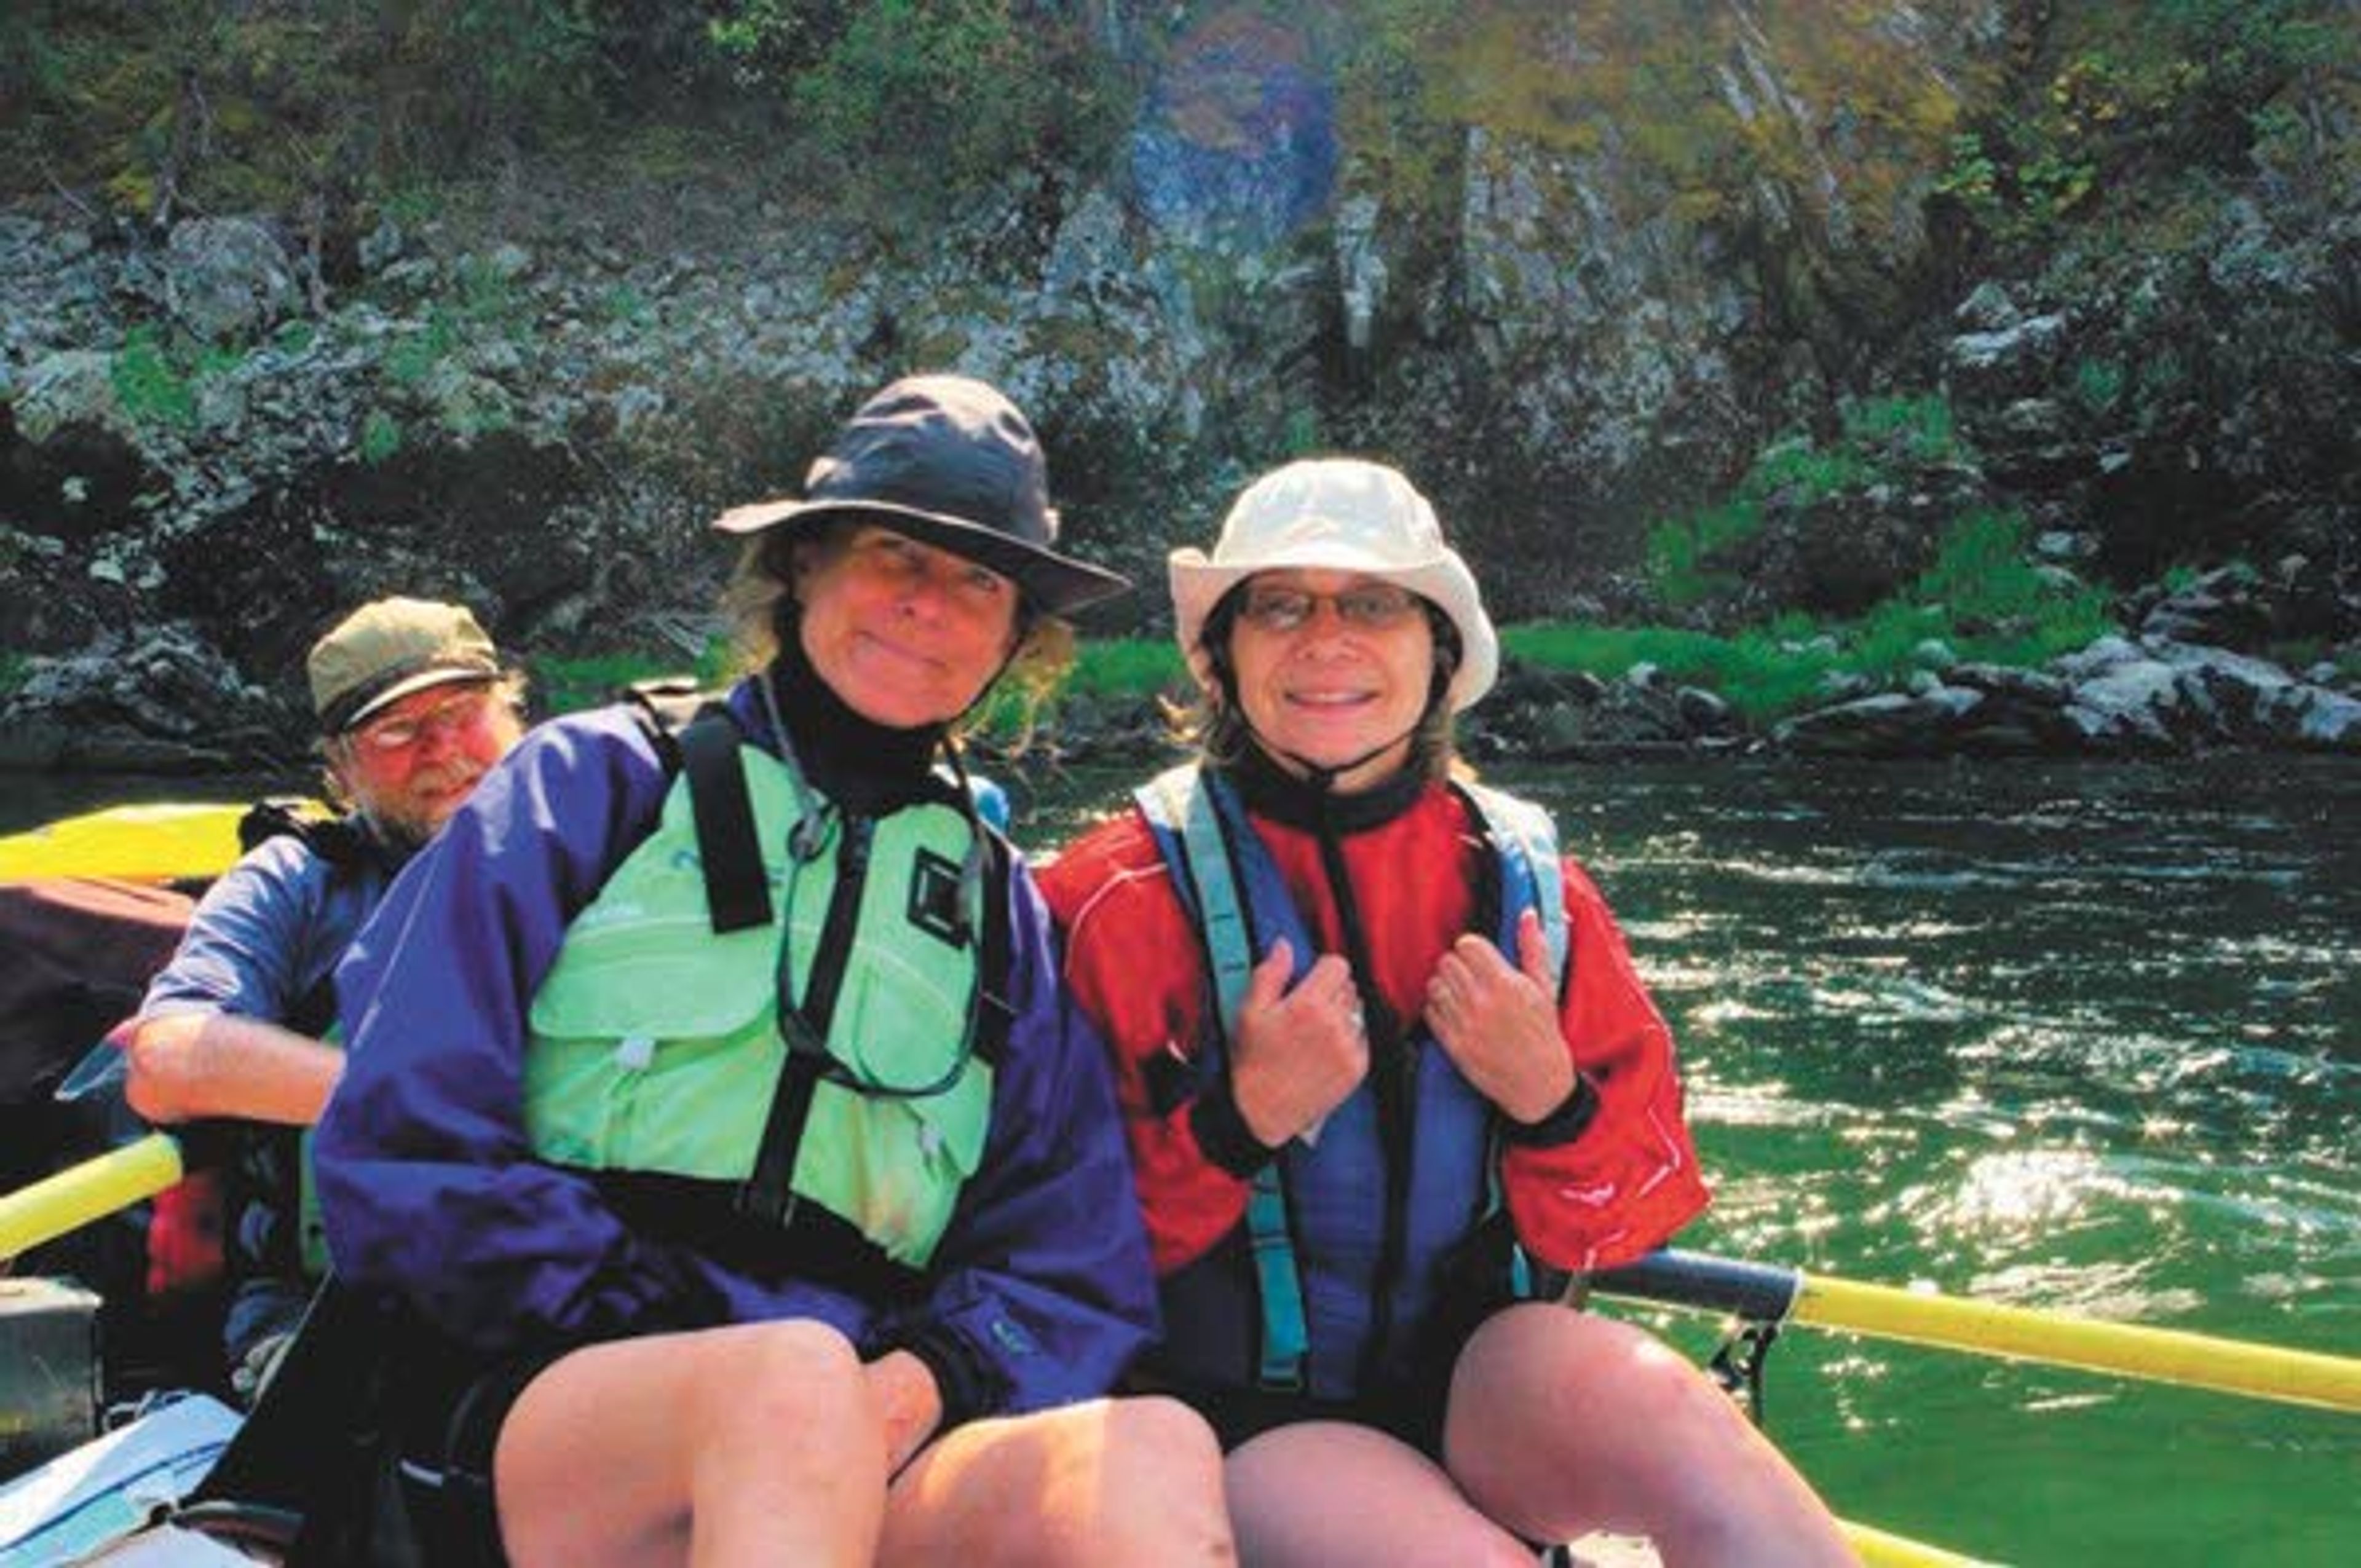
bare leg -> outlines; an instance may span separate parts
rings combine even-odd
[[[1091,1568],[1222,1564],[1235,1562],[1221,1492],[1221,1454],[1209,1427],[1184,1405],[1159,1397],[1100,1400],[1019,1417],[976,1421],[958,1428],[924,1448],[892,1486],[877,1563],[884,1568],[959,1563],[965,1568]]]
[[[495,1453],[495,1491],[506,1552],[517,1568],[646,1563],[867,1565],[873,1555],[884,1496],[884,1442],[855,1351],[839,1332],[817,1322],[792,1321],[744,1325],[599,1344],[566,1356],[529,1384],[502,1427]]]
[[[1532,1568],[1536,1553],[1471,1508],[1444,1471],[1414,1449],[1374,1428],[1323,1420],[1283,1427],[1263,1434],[1235,1450],[1227,1462],[1227,1481],[1241,1563],[1251,1568],[1327,1568],[1355,1563],[1383,1563],[1391,1568]]]
[[[1741,1564],[1755,1568],[1850,1563],[1855,1561],[1835,1521],[1806,1483],[1722,1392],[1679,1354],[1631,1325],[1554,1305],[1527,1304],[1498,1313],[1472,1337],[1455,1371],[1444,1442],[1447,1468],[1472,1502],[1506,1527],[1531,1539],[1565,1541],[1598,1528],[1650,1536],[1669,1568]]]

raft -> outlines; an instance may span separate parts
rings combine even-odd
[[[64,818],[38,828],[0,837],[0,881],[22,881],[53,877],[100,878],[158,883],[206,880],[218,875],[239,857],[238,825],[251,803],[164,803],[115,806]]]

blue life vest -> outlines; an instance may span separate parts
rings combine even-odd
[[[1235,1236],[1163,1280],[1165,1334],[1159,1365],[1183,1382],[1352,1398],[1370,1376],[1398,1374],[1418,1327],[1439,1303],[1442,1266],[1455,1245],[1499,1207],[1497,1114],[1422,1025],[1412,1025],[1408,1047],[1415,1058],[1404,1233],[1386,1310],[1378,1310],[1388,1245],[1387,1168],[1374,1090],[1367,1080],[1326,1117],[1312,1142],[1297,1136],[1253,1179],[1242,1259]],[[1202,1088],[1226,1070],[1226,1049],[1255,961],[1282,937],[1290,943],[1299,982],[1317,957],[1317,945],[1231,785],[1191,764],[1161,774],[1135,793],[1184,905],[1198,927],[1220,1019],[1219,1033],[1193,1060],[1193,1087]],[[1495,855],[1499,894],[1496,944],[1513,956],[1519,916],[1529,907],[1541,916],[1554,972],[1563,974],[1567,939],[1554,825],[1541,808],[1468,782],[1456,785]],[[1525,1294],[1522,1261],[1502,1288]]]

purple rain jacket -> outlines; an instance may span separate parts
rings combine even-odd
[[[924,1300],[893,1309],[781,1271],[754,1274],[622,1223],[586,1177],[537,1160],[522,1123],[525,1018],[569,922],[654,824],[672,778],[634,712],[615,707],[543,724],[525,739],[403,872],[336,974],[349,1061],[317,1135],[317,1175],[330,1251],[346,1284],[401,1301],[446,1335],[485,1353],[729,1322],[805,1317],[835,1325],[870,1357],[899,1345],[921,1354],[942,1385],[946,1428],[958,1419],[1043,1408],[1104,1393],[1157,1327],[1154,1285],[1102,1043],[1062,994],[1044,905],[1021,864],[1009,880],[1011,962],[1004,994],[1013,1013],[983,1157],[927,1271]],[[750,743],[776,748],[747,682],[729,697]]]

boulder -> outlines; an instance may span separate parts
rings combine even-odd
[[[197,218],[178,225],[171,233],[165,279],[167,305],[177,321],[192,335],[208,344],[233,341],[258,335],[291,313],[301,301],[293,267],[284,247],[269,225],[251,218]]]

